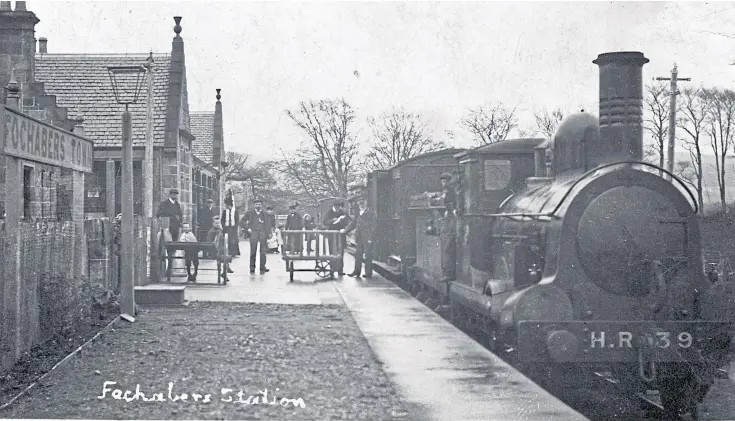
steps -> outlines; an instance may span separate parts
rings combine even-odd
[[[135,300],[137,304],[146,305],[146,304],[159,305],[180,305],[184,303],[186,286],[180,285],[158,284],[152,284],[148,285],[135,287]]]

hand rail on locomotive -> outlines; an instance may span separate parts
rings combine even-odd
[[[650,167],[663,172],[669,175],[681,185],[690,197],[695,215],[699,211],[697,202],[692,192],[681,179],[669,171],[651,163],[640,161],[621,161],[600,166],[593,169],[585,173],[569,188],[556,206],[551,212],[545,213],[506,213],[484,214],[474,214],[468,213],[464,216],[500,217],[511,218],[521,217],[532,218],[559,218],[556,214],[564,202],[569,196],[573,190],[579,183],[590,175],[601,169],[617,165],[625,165],[636,164]],[[507,202],[514,195],[511,195],[503,201],[503,204]],[[502,204],[498,207],[502,208]]]
[[[621,162],[610,163],[595,168],[582,175],[567,191],[555,208],[547,216],[552,216],[556,213],[575,187],[583,180],[600,169],[618,165],[625,165],[636,164],[646,166],[663,172],[670,176],[682,186],[689,196],[692,201],[694,213],[698,213],[698,204],[692,193],[681,179],[669,171],[651,163],[640,161],[619,161]]]

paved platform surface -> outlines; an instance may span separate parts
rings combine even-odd
[[[249,243],[241,240],[240,247],[242,255],[233,259],[231,266],[234,273],[230,274],[227,286],[217,285],[216,271],[207,269],[216,269],[216,261],[202,261],[196,284],[186,283],[186,272],[182,260],[178,260],[172,273],[171,284],[178,285],[186,285],[186,301],[242,302],[298,305],[343,304],[332,282],[320,279],[314,272],[297,272],[295,282],[290,282],[282,255],[269,253],[266,260],[266,266],[271,271],[261,275],[258,270],[252,276],[249,272]],[[315,262],[296,262],[297,267],[313,267]],[[256,267],[260,267],[257,260]]]
[[[383,364],[385,371],[408,403],[421,407],[434,420],[522,420],[571,421],[587,419],[547,392],[392,283],[376,275],[373,279],[356,280],[347,276],[335,285],[376,356]],[[352,268],[351,258],[346,258],[346,268]]]

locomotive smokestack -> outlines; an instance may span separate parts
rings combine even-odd
[[[600,155],[593,158],[595,164],[601,164],[618,161],[631,160],[642,160],[643,129],[642,122],[642,66],[650,61],[640,52],[617,52],[600,54],[593,62],[599,66],[600,75],[599,82],[599,122],[601,142],[600,149]]]

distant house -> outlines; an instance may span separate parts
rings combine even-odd
[[[150,55],[153,60],[153,186],[154,213],[171,188],[178,188],[185,220],[191,221],[194,216],[196,204],[200,197],[211,197],[219,204],[219,171],[224,155],[221,109],[219,94],[210,126],[201,140],[196,138],[201,121],[195,118],[197,127],[193,127],[189,110],[184,45],[178,18],[176,22],[171,52],[162,54],[48,54],[47,39],[41,38],[38,50],[32,58],[34,70],[23,86],[23,101],[24,111],[41,119],[61,123],[63,117],[82,127],[84,134],[95,143],[93,174],[86,179],[85,213],[90,217],[119,214],[121,210],[121,115],[125,107],[116,102],[107,66],[143,66]],[[130,106],[134,148],[134,210],[136,214],[143,214],[144,156],[147,128],[147,85],[144,74],[138,101]],[[107,194],[114,195],[114,209],[107,209]],[[215,121],[219,122],[219,129],[215,130]],[[109,172],[115,175],[108,179]]]

